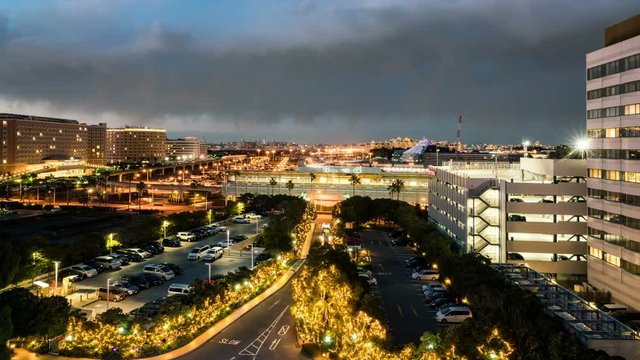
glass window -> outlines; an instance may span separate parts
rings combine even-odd
[[[605,137],[608,138],[615,138],[619,137],[619,129],[617,128],[609,128],[605,129]]]
[[[602,251],[599,249],[591,247],[589,247],[589,255],[590,255],[596,258],[601,259],[602,259]]]
[[[600,169],[588,169],[589,177],[596,178],[602,178],[602,170]]]
[[[620,267],[620,258],[616,256],[606,253],[603,252],[604,258],[605,261],[616,266]]]

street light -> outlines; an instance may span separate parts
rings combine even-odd
[[[526,139],[523,143],[524,157],[528,157],[528,147],[530,144],[531,143],[527,140]]]
[[[162,237],[166,238],[167,234],[167,229],[170,224],[170,222],[166,220],[165,219],[162,223],[163,234],[164,236]]]
[[[589,139],[585,138],[583,138],[577,140],[575,145],[576,149],[580,151],[581,155],[581,159],[584,159],[584,155],[585,153],[589,148]]]
[[[249,269],[253,270],[254,268],[254,244],[250,244],[251,248],[251,268]]]
[[[436,150],[436,166],[440,166],[438,165],[439,163],[439,154],[440,150],[438,147]]]
[[[109,310],[109,306],[110,288],[110,284],[111,280],[109,277],[107,280],[107,291],[106,306],[106,310]]]
[[[53,261],[55,270],[55,287],[54,287],[56,295],[57,295],[58,285],[58,273],[60,261]]]
[[[208,268],[208,280],[210,284],[211,282],[211,267],[212,263],[206,263],[206,264]]]
[[[230,254],[230,231],[228,228],[226,232],[227,240],[227,250],[229,256]]]

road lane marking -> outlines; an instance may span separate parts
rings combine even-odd
[[[286,306],[282,312],[278,316],[269,326],[269,327],[262,332],[255,340],[237,354],[242,355],[256,356],[260,350],[264,343],[284,314],[289,307],[290,306]]]
[[[290,326],[288,325],[283,325],[278,332],[278,335],[282,336],[286,334],[290,328]]]
[[[269,350],[275,350],[275,349],[281,340],[281,338],[277,338],[276,340],[275,338],[269,347]]]
[[[402,310],[398,304],[396,304],[396,307],[399,312],[402,318],[403,317],[404,317]]]
[[[415,316],[418,317],[418,315],[416,310],[411,303],[410,306]]]
[[[272,308],[278,304],[281,300],[279,298],[275,303],[268,307],[268,310],[272,309]]]

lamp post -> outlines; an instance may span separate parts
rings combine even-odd
[[[256,218],[256,235],[260,234],[259,233],[259,225],[260,219],[258,218]]]
[[[227,240],[227,250],[229,256],[230,254],[230,232],[228,228],[226,232]]]
[[[524,157],[528,157],[528,147],[530,144],[531,143],[527,140],[526,139],[523,143]]]
[[[112,250],[113,248],[113,237],[114,233],[109,233],[108,246],[108,247],[110,254],[113,254]]]
[[[107,291],[106,306],[106,310],[109,310],[109,306],[110,290],[110,284],[111,280],[109,277],[107,280]]]
[[[251,268],[249,269],[253,270],[254,268],[254,244],[250,244],[251,248]]]
[[[55,275],[54,279],[55,283],[55,288],[54,286],[55,291],[54,291],[57,296],[58,284],[58,273],[60,261],[54,261],[54,271]]]
[[[167,234],[167,229],[170,224],[169,221],[165,220],[162,223],[163,234],[164,236],[162,237],[166,238]]]
[[[210,284],[211,282],[211,267],[212,263],[206,263],[206,264],[208,268],[208,280]]]
[[[440,166],[438,165],[439,163],[439,154],[440,150],[438,147],[436,150],[436,166]]]

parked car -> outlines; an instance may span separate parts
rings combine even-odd
[[[152,255],[156,255],[160,254],[164,252],[164,246],[156,242],[153,242],[143,245],[142,249],[152,254]]]
[[[86,278],[87,276],[82,272],[72,269],[66,268],[68,269],[63,269],[59,271],[58,276],[58,280],[61,285],[64,278],[68,278],[72,282],[77,282],[82,280]]]
[[[128,253],[136,254],[143,258],[144,259],[148,258],[152,256],[152,254],[146,251],[139,248],[130,248],[126,250],[128,251]]]
[[[511,198],[510,197],[509,202],[517,202],[522,203],[525,201],[521,198]]]
[[[208,250],[205,253],[201,258],[205,261],[214,261],[222,257],[223,255],[223,248],[221,247],[213,247]]]
[[[413,268],[420,265],[421,266],[422,266],[426,265],[426,261],[425,258],[421,257],[412,257],[410,258],[405,260],[405,265],[410,268]]]
[[[193,289],[193,287],[189,285],[185,284],[184,284],[175,283],[170,285],[168,289],[168,296],[179,295],[188,295]]]
[[[254,262],[256,265],[271,258],[272,258],[272,254],[267,252],[263,252],[255,256]]]
[[[167,267],[173,271],[176,277],[183,274],[183,269],[179,266],[175,264],[171,263],[170,263],[165,262],[157,264],[159,265]]]
[[[163,283],[163,278],[157,275],[150,273],[143,272],[143,273],[138,274],[142,277],[148,281],[151,286],[155,286],[160,285]]]
[[[131,262],[140,262],[144,260],[144,258],[140,255],[137,253],[130,252],[128,249],[121,249],[117,251],[118,254],[126,256]]]
[[[425,298],[425,303],[429,304],[430,303],[436,299],[440,298],[445,297],[447,293],[446,291],[441,291],[433,290],[424,294]]]
[[[83,264],[77,264],[79,265],[74,265],[68,268],[74,270],[75,270],[82,273],[87,277],[89,278],[94,277],[98,275],[98,271],[95,269],[87,265]]]
[[[447,306],[447,307],[455,305],[454,301],[447,297],[442,297],[434,300],[427,304],[432,308],[437,309],[439,309]]]
[[[439,271],[435,270],[424,269],[417,272],[412,273],[411,277],[415,280],[437,280],[439,277]]]
[[[509,221],[526,222],[526,217],[521,215],[511,214],[513,215],[509,215],[508,219]]]
[[[472,318],[472,312],[468,307],[464,306],[457,307],[450,307],[442,311],[437,311],[435,318],[437,322],[444,323],[458,323],[462,322],[467,319]]]
[[[228,242],[225,240],[221,240],[223,241],[220,241],[216,244],[217,246],[222,248],[226,248],[230,245],[232,245],[234,244],[233,240],[231,240]]]
[[[250,219],[249,219],[242,217],[234,217],[232,221],[233,223],[244,224],[249,224],[251,223]]]
[[[98,274],[102,273],[103,272],[107,269],[103,264],[94,260],[88,260],[90,261],[85,261],[83,264],[88,266],[96,270]]]
[[[217,227],[218,232],[226,232],[228,229],[228,227],[219,225],[216,225]]]
[[[130,260],[128,256],[121,254],[120,254],[117,253],[108,255],[121,263],[121,266],[124,266],[129,265],[131,260]]]
[[[139,289],[148,289],[151,285],[148,280],[144,277],[139,275],[133,274],[128,274],[121,277],[122,281],[139,287]]]
[[[116,289],[122,291],[128,296],[134,295],[138,293],[139,291],[139,287],[128,282],[124,281],[122,282],[116,282],[111,285],[111,289]]]
[[[176,276],[175,275],[171,269],[165,266],[164,266],[157,264],[149,264],[144,266],[143,271],[145,273],[149,273],[154,274],[160,277],[164,280],[168,280],[172,279]]]
[[[105,299],[105,300],[117,302],[122,300],[126,297],[126,293],[120,290],[114,288],[112,289],[107,290],[107,288],[99,288],[97,291],[97,296],[99,300]]]
[[[178,234],[176,236],[179,240],[184,241],[189,241],[187,242],[195,241],[196,238],[194,234],[190,232],[178,232]]]
[[[247,239],[247,236],[242,234],[237,234],[230,238],[232,240],[235,242],[238,242],[243,241]]]
[[[391,245],[394,246],[405,246],[410,245],[410,241],[405,237],[398,237],[400,238],[395,238],[391,239]]]
[[[122,263],[118,260],[115,258],[111,256],[99,256],[94,259],[94,261],[98,263],[103,265],[106,269],[111,270],[115,270],[121,268]]]
[[[162,240],[162,242],[163,246],[170,247],[181,247],[181,241],[178,239],[174,239],[166,238]]]
[[[377,279],[367,274],[363,273],[359,273],[358,276],[370,285],[376,286],[377,284]]]
[[[210,245],[202,245],[204,246],[199,246],[192,249],[190,253],[188,255],[188,260],[195,260],[195,261],[199,260],[203,257],[206,252],[206,251],[210,249]]]

